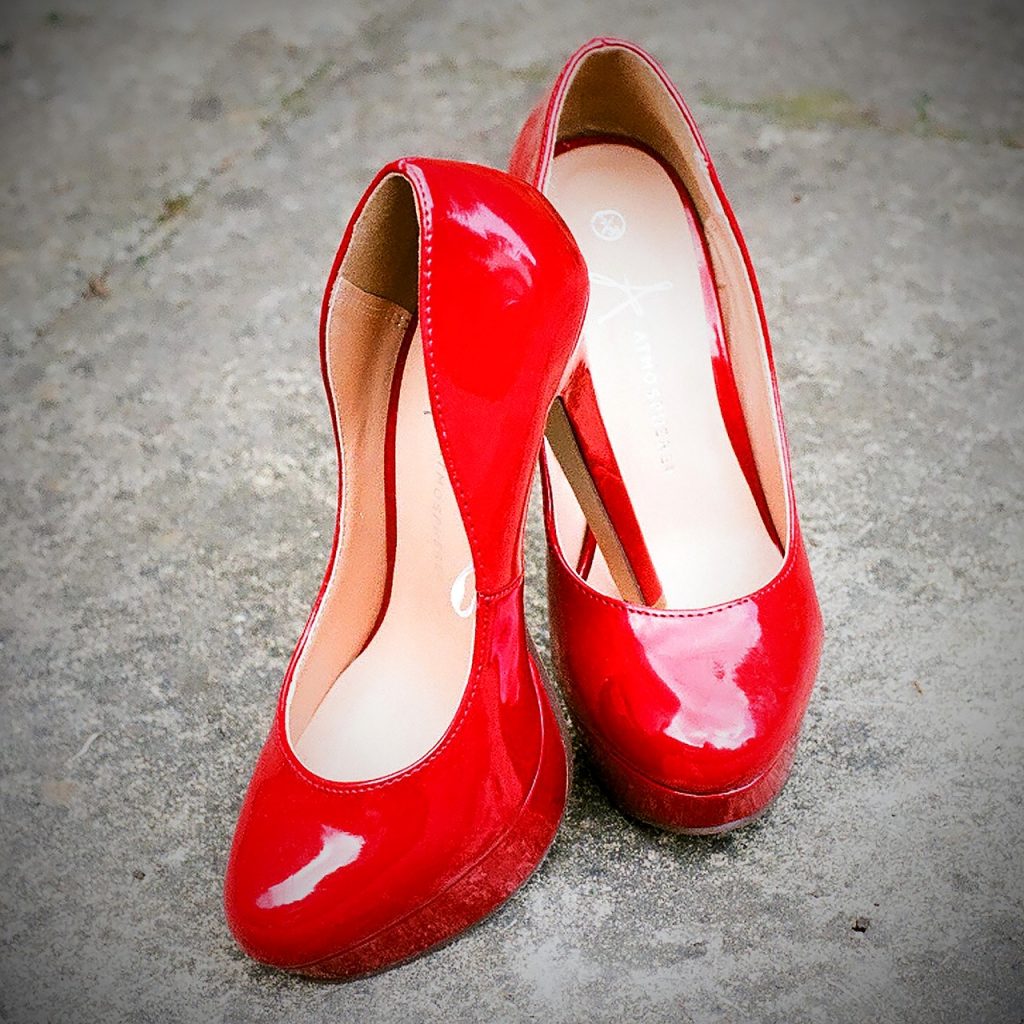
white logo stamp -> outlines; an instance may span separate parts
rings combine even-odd
[[[626,223],[622,214],[613,209],[602,209],[594,213],[591,219],[591,228],[598,238],[608,241],[616,241],[624,235],[626,230]]]
[[[471,563],[462,571],[453,583],[450,593],[451,604],[457,615],[462,618],[467,618],[472,615],[476,608],[475,576],[474,568]],[[474,579],[474,583],[470,583],[470,577]]]
[[[620,282],[603,274],[591,273],[590,278],[591,284],[604,286],[621,295],[621,300],[596,319],[597,324],[602,324],[628,309],[638,316],[643,316],[645,312],[639,300],[650,294],[673,289],[673,282],[666,280],[649,285],[632,285],[627,279]]]

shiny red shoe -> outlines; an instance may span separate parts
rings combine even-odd
[[[368,189],[349,224],[328,281],[320,326],[321,361],[339,456],[339,512],[326,577],[286,673],[273,724],[243,803],[227,869],[224,900],[229,926],[245,952],[264,963],[314,976],[346,979],[387,968],[448,940],[498,907],[537,867],[557,831],[567,795],[567,758],[563,738],[525,632],[523,605],[523,516],[547,413],[582,323],[587,293],[585,267],[565,226],[535,189],[498,171],[450,162],[406,158],[384,168]]]
[[[767,329],[751,262],[736,222],[690,112],[657,61],[629,42],[596,38],[572,56],[547,96],[529,117],[512,154],[511,170],[543,191],[567,221],[588,263],[592,294],[579,359],[552,412],[542,464],[548,542],[552,648],[557,672],[605,785],[629,814],[661,827],[691,833],[727,831],[753,818],[777,796],[787,776],[819,661],[823,625],[798,524],[789,459]]]

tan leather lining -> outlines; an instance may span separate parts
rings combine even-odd
[[[292,741],[299,738],[334,681],[363,648],[379,612],[385,584],[386,530],[384,495],[384,459],[388,401],[397,354],[413,314],[386,300],[367,294],[339,276],[329,311],[327,334],[327,369],[342,438],[344,495],[338,553],[313,626],[293,676],[288,721]]]
[[[584,353],[600,416],[664,600],[653,605],[680,608],[705,607],[747,595],[771,580],[781,566],[781,554],[767,530],[728,434],[712,368],[717,318],[714,300],[705,298],[707,270],[699,232],[671,177],[657,160],[637,147],[600,141],[575,147],[554,158],[547,193],[576,237],[590,272],[591,298],[583,333]],[[597,589],[639,603],[634,572],[624,576],[621,556],[640,558],[639,550],[621,550],[630,534],[621,508],[607,510],[628,530],[609,548],[604,508],[596,507],[579,480],[578,449],[563,432],[548,437],[587,516],[600,548],[587,579]]]
[[[295,753],[319,776],[340,781],[360,781],[384,776],[412,765],[439,741],[455,715],[468,680],[474,640],[476,591],[469,545],[431,415],[421,336],[418,329],[411,339],[399,386],[394,440],[396,528],[393,568],[385,609],[375,632],[355,658],[340,671],[295,743]],[[364,598],[351,587],[365,584],[362,579],[345,583],[342,615]],[[349,533],[350,559],[379,556],[383,553],[358,549],[356,531]],[[326,646],[336,645],[335,635],[325,631],[320,641]],[[371,565],[383,578],[386,564],[383,559]],[[378,505],[363,510],[376,520]]]
[[[387,300],[410,312],[415,312],[417,304],[418,269],[418,224],[415,197],[408,180],[392,173],[383,180],[365,206],[353,230],[352,238],[341,269],[341,276],[361,290]]]
[[[474,647],[476,593],[469,544],[434,426],[420,331],[413,328],[417,300],[419,230],[415,199],[407,180],[392,174],[377,187],[357,221],[328,306],[325,346],[327,379],[340,437],[343,496],[337,555],[303,651],[295,667],[287,700],[286,729],[295,754],[315,775],[337,781],[366,781],[404,769],[427,753],[443,737],[464,695]],[[389,500],[393,509],[394,557],[389,574]],[[393,458],[394,490],[388,499],[387,459]],[[393,416],[393,449],[389,449],[389,420]]]
[[[674,98],[651,67],[637,55],[623,48],[615,47],[593,52],[581,62],[568,88],[557,130],[558,141],[589,135],[617,135],[640,142],[659,154],[678,174],[693,199],[706,238],[717,285],[726,335],[737,385],[748,423],[753,453],[771,516],[780,538],[788,538],[788,504],[782,464],[782,443],[776,416],[760,319],[741,250],[715,191],[704,156],[680,114]]]
[[[339,428],[344,489],[337,557],[291,683],[286,723],[293,742],[300,736],[336,678],[361,651],[379,612],[385,584],[386,528],[384,497],[384,450],[390,388],[401,343],[415,313],[418,258],[418,220],[411,185],[397,174],[386,177],[367,201],[357,221],[328,305],[325,346],[327,381]]]

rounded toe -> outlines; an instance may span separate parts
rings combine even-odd
[[[279,718],[262,751],[240,813],[225,875],[224,904],[228,926],[243,951],[264,964],[315,977],[347,980],[386,969],[444,943],[492,912],[531,875],[552,842],[564,811],[568,781],[565,743],[534,666],[524,657],[519,674],[495,673],[486,686],[504,689],[504,713],[498,713],[499,701],[470,701],[465,719],[435,751],[401,773],[365,783],[330,783],[307,772],[286,748]]]
[[[821,642],[820,617],[802,556],[786,575],[757,595],[710,609],[691,612],[672,612],[636,607],[599,595],[572,577],[567,566],[555,567],[552,635],[556,665],[576,720],[587,737],[599,774],[627,812],[663,827],[699,831],[728,827],[760,812],[778,793],[787,776],[817,668]]]
[[[241,948],[256,961],[293,971],[345,952],[386,923],[387,912],[395,908],[361,898],[369,879],[380,872],[381,840],[351,801],[327,801],[287,764],[272,735],[266,744],[241,810],[225,875],[224,908],[229,928]],[[404,901],[416,901],[408,881],[396,887]]]

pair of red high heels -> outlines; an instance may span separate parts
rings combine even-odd
[[[539,450],[547,537],[552,650],[558,680],[605,785],[628,814],[667,829],[699,834],[735,828],[766,808],[785,782],[820,655],[822,624],[799,528],[768,334],[750,258],[692,116],[659,64],[632,43],[597,38],[575,53],[518,137],[508,174],[477,166],[419,158],[398,160],[378,173],[352,216],[327,282],[320,327],[321,362],[338,450],[339,500],[334,542],[322,587],[286,672],[276,715],[241,811],[225,881],[227,918],[240,945],[257,960],[317,977],[352,977],[391,966],[454,936],[498,906],[531,874],[554,838],[567,799],[568,761],[564,735],[525,629],[523,606],[523,517]]]

